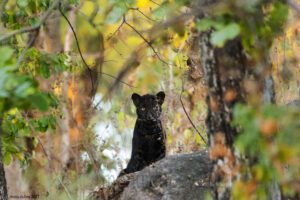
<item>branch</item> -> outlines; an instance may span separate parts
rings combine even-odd
[[[61,4],[59,4],[59,10],[61,14],[67,22],[73,33],[75,40],[78,51],[83,62],[85,67],[87,68],[90,78],[92,87],[90,94],[92,94],[90,95],[94,94],[94,88],[95,90],[94,83],[92,75],[92,71],[86,62],[82,54],[79,44],[78,40],[77,35],[71,23],[68,19],[66,15],[63,12],[61,8]]]
[[[17,61],[16,66],[19,67],[23,61],[28,50],[30,48],[34,45],[35,42],[37,37],[38,37],[39,33],[39,29],[37,29],[29,33],[29,38],[27,44],[27,45],[21,53]]]
[[[21,29],[16,30],[9,33],[1,37],[0,38],[0,42],[1,42],[10,38],[11,37],[15,36],[15,35],[24,33],[32,31],[38,29],[46,20],[54,9],[60,4],[61,0],[57,0],[53,2],[53,3],[44,14],[40,17],[39,21],[36,25],[32,26],[28,26]]]
[[[60,12],[67,22],[71,29],[73,33],[75,40],[78,51],[83,62],[85,67],[86,67],[89,73],[89,75],[91,79],[92,88],[91,93],[92,95],[95,91],[94,82],[92,78],[92,71],[87,63],[84,58],[81,51],[79,43],[76,32],[75,31],[72,25],[68,19],[62,11],[61,8],[61,6],[59,6],[59,8]],[[98,73],[104,75],[105,75],[109,77],[117,80],[117,82],[119,82],[128,86],[132,88],[133,86],[121,80],[114,76],[107,73],[101,72]],[[122,23],[119,28],[120,30]]]
[[[127,59],[123,65],[120,72],[118,74],[115,81],[108,90],[109,93],[111,94],[111,93],[117,86],[120,81],[121,83],[121,81],[130,70],[135,68],[139,66],[140,65],[141,53],[141,49],[143,48],[144,44],[143,42],[142,44],[137,47],[137,49],[135,49]]]
[[[70,193],[67,188],[58,175],[56,175],[56,177],[64,189],[66,193],[69,200],[72,200],[73,199]]]
[[[135,86],[129,84],[121,80],[120,77],[117,77],[104,72],[100,72],[100,74],[105,75],[116,80],[117,81],[125,85],[126,85],[131,88],[135,88]]]
[[[155,49],[152,44],[153,41],[151,41],[153,40],[149,41],[135,28],[125,20],[125,17],[123,17],[123,19],[124,23],[137,33],[144,41],[153,51],[154,53],[161,62],[167,65],[169,65],[171,64],[162,59],[158,53]]]
[[[154,22],[158,21],[151,18],[145,14],[137,7],[130,7],[127,9],[131,10],[136,11],[140,13],[142,15],[147,19],[150,21]]]
[[[94,22],[93,22],[99,11],[99,3],[98,5],[97,1],[93,1],[94,7],[94,8],[89,18],[89,22],[94,25]]]
[[[107,39],[108,42],[117,32],[119,32],[125,22],[125,18],[123,15],[123,19],[121,23],[118,27]]]
[[[139,45],[138,46],[130,55],[126,60],[122,66],[121,70],[120,71],[116,77],[115,76],[107,75],[115,79],[114,83],[109,87],[106,93],[99,101],[94,107],[96,109],[101,104],[103,100],[109,97],[116,88],[117,87],[119,82],[124,84],[130,87],[131,90],[133,91],[134,86],[131,85],[122,81],[123,77],[125,77],[128,72],[137,67],[140,65],[141,54],[141,50],[144,48],[145,44],[143,43]],[[106,75],[108,74],[102,73]]]
[[[162,5],[152,0],[149,1],[156,5],[160,6]]]
[[[182,100],[182,94],[184,90],[184,85],[182,82],[182,90],[180,94],[180,101],[183,109],[190,123],[199,135],[205,144],[208,145],[208,144],[207,142],[201,134],[200,132],[195,125],[188,114]]]
[[[178,15],[176,15],[166,19],[159,23],[157,23],[151,28],[147,31],[146,31],[150,38],[154,38],[158,36],[163,30],[164,32],[166,28],[174,26],[178,26],[178,23],[184,23],[196,17],[197,18],[203,18],[204,16],[208,16],[218,11],[219,8],[223,6],[224,2],[225,1],[214,0],[216,1],[199,0],[194,2],[197,4],[192,4],[188,11],[182,13]],[[150,2],[154,3],[154,0]]]

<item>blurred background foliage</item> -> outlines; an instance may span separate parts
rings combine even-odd
[[[3,36],[11,31],[38,24],[41,15],[47,11],[54,1],[50,0],[37,1],[33,0],[3,0],[1,9],[0,42],[0,109],[2,121],[2,152],[7,171],[14,167],[20,169],[18,180],[22,179],[20,191],[29,191],[32,180],[36,180],[41,195],[47,194],[49,198],[63,199],[82,198],[97,185],[107,184],[113,181],[130,157],[132,133],[136,117],[134,107],[130,98],[133,91],[140,94],[155,93],[163,89],[167,95],[163,108],[163,123],[166,130],[168,154],[193,152],[207,147],[187,118],[180,101],[181,93],[184,106],[200,133],[206,137],[205,129],[206,105],[205,100],[206,90],[203,84],[202,73],[190,68],[189,57],[199,54],[194,47],[194,38],[197,30],[202,31],[212,28],[216,30],[212,37],[212,44],[221,47],[226,41],[241,36],[246,53],[256,62],[260,62],[264,55],[269,56],[276,87],[276,101],[279,106],[237,106],[235,112],[236,119],[234,123],[241,127],[242,133],[236,142],[236,147],[241,153],[253,158],[259,155],[254,167],[242,162],[240,170],[243,178],[234,184],[233,195],[235,199],[264,198],[266,185],[274,178],[278,180],[284,191],[289,194],[299,190],[299,125],[299,113],[296,107],[286,109],[285,105],[292,100],[299,99],[299,29],[299,14],[282,1],[271,1],[268,7],[260,7],[263,1],[228,1],[216,8],[214,14],[199,21],[192,19],[180,20],[166,28],[164,24],[175,16],[187,14],[192,6],[191,1],[175,0],[78,0],[62,1],[62,9],[69,18],[72,11],[75,15],[72,23],[78,38],[79,46],[87,63],[92,69],[96,69],[97,64],[102,58],[102,66],[95,71],[98,75],[97,90],[91,106],[95,107],[80,137],[71,126],[70,133],[71,137],[80,138],[80,146],[77,152],[79,160],[75,162],[76,167],[67,170],[54,166],[50,173],[43,173],[50,161],[43,145],[43,138],[57,142],[52,135],[46,138],[46,132],[52,130],[51,135],[59,134],[59,131],[54,131],[65,116],[62,103],[68,104],[63,91],[64,80],[57,77],[63,74],[80,75],[86,68],[79,55],[75,40],[68,52],[48,52],[40,49],[36,46],[28,48],[29,34],[19,34],[1,41]],[[61,17],[60,29],[62,45],[67,42],[68,23]],[[76,88],[82,87],[74,78],[70,78],[71,85]],[[116,81],[112,76],[121,78],[126,84],[120,82],[117,87],[112,87]],[[44,90],[43,83],[50,80],[51,90]],[[14,186],[14,178],[7,175],[9,185]],[[136,65],[127,65],[127,61],[137,61]],[[281,166],[288,164],[288,169],[286,173]],[[35,173],[39,175],[37,180],[30,176]],[[74,95],[71,90],[67,96]],[[35,161],[39,165],[31,165]],[[43,152],[39,156],[36,152]]]

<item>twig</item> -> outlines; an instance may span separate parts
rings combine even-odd
[[[146,15],[141,11],[140,11],[139,7],[131,7],[126,3],[128,2],[124,1],[124,5],[128,8],[126,9],[136,11],[138,12],[146,18],[151,21],[155,22],[156,20],[151,19],[150,17]]]
[[[159,60],[163,63],[167,65],[169,65],[171,64],[162,59],[158,53],[155,49],[152,44],[152,41],[148,41],[140,32],[125,20],[125,16],[123,19],[125,24],[128,26],[141,37],[144,41],[152,50]]]
[[[149,1],[156,5],[160,6],[162,5],[152,0]]]
[[[99,6],[97,2],[98,1],[93,1],[94,7],[94,8],[89,18],[89,22],[93,25],[95,25],[93,21],[94,21],[95,17],[96,17],[98,12],[99,12]]]
[[[123,84],[126,85],[131,88],[136,88],[136,87],[125,82],[121,80],[119,80],[118,79],[116,76],[111,75],[104,72],[100,72],[100,74],[102,74],[114,79]]]
[[[131,7],[127,9],[131,10],[136,11],[140,13],[142,15],[147,19],[153,22],[154,22],[158,21],[151,18],[145,14],[137,7],[135,8],[136,7]]]
[[[108,90],[111,93],[117,86],[120,81],[121,83],[121,81],[130,70],[135,68],[139,66],[140,64],[141,53],[141,48],[143,48],[144,44],[143,42],[142,44],[137,47],[138,48],[134,50],[126,60],[123,65],[120,71],[116,77],[116,79],[114,83],[112,84]]]
[[[122,79],[128,72],[134,68],[138,67],[140,64],[140,57],[141,57],[140,53],[142,48],[144,48],[145,44],[143,43],[141,43],[130,55],[126,60],[123,65],[120,71],[116,77],[112,77],[115,79],[115,82],[110,86],[105,94],[94,107],[96,110],[103,100],[109,97],[114,90],[118,84],[119,82],[123,82]],[[134,86],[132,86],[127,83],[125,85],[129,86],[132,91],[133,91]]]
[[[44,146],[42,142],[38,136],[36,137],[38,141],[42,148],[43,152],[47,158],[50,163],[51,161],[50,156],[48,155]],[[31,127],[32,131],[33,131],[33,130]]]
[[[51,158],[48,154],[42,142],[38,136],[36,136],[36,137],[38,141],[41,146],[42,150],[48,161],[49,162],[51,162]],[[56,174],[56,176],[60,183],[63,187],[65,191],[68,196],[69,199],[72,200],[72,198],[68,190],[64,184],[63,183],[58,176],[57,172],[54,171],[54,174]],[[33,130],[35,130],[29,121],[27,113],[23,113],[23,115],[26,121],[29,125],[29,127],[32,133],[36,132]],[[60,160],[56,159],[57,160],[59,161]],[[54,158],[56,158],[55,156]]]
[[[59,10],[61,14],[67,22],[73,33],[75,40],[78,51],[83,62],[88,71],[90,77],[92,88],[90,94],[92,95],[94,92],[94,83],[92,75],[92,71],[86,62],[82,54],[79,44],[78,40],[77,35],[71,23],[68,19],[66,15],[63,12],[61,8],[61,4],[59,4]]]
[[[108,42],[117,32],[119,32],[123,25],[124,25],[125,21],[125,17],[123,15],[123,19],[121,23],[118,27],[107,39]]]
[[[201,134],[200,132],[195,125],[188,114],[185,107],[183,102],[182,99],[182,94],[184,91],[184,85],[182,80],[182,89],[180,95],[180,100],[181,104],[186,116],[187,116],[188,119],[190,123],[199,135],[205,144],[208,145],[208,144],[207,142]]]
[[[165,20],[160,23],[157,23],[152,27],[146,31],[145,32],[152,38],[156,37],[158,35],[168,27],[177,26],[178,22],[183,23],[184,23],[191,19],[197,14],[202,13],[202,11],[200,10],[195,11],[197,10],[192,9],[190,12],[180,14],[169,18]]]
[[[68,19],[62,11],[61,8],[61,6],[59,6],[59,9],[62,15],[68,23],[73,33],[75,40],[78,51],[83,62],[86,68],[88,69],[89,75],[91,79],[92,89],[91,93],[92,95],[95,91],[94,90],[94,82],[92,78],[92,71],[87,63],[84,58],[81,51],[79,43],[76,32],[75,31],[72,25]],[[117,77],[114,76],[107,73],[101,72],[98,73],[101,74],[117,80]],[[133,86],[123,81],[119,80],[118,80],[119,82],[132,88]]]
[[[70,194],[70,193],[63,182],[62,181],[58,176],[59,175],[56,176],[58,180],[63,187],[68,197],[68,199],[72,200],[73,199]]]
[[[32,35],[29,39],[27,45],[23,51],[21,53],[17,61],[16,66],[19,67],[24,59],[25,57],[25,55],[28,50],[28,49],[32,47],[35,41],[38,36],[39,32],[39,29],[35,29],[37,30],[34,30]]]
[[[58,172],[53,172],[57,175],[56,176],[60,183],[63,187],[69,199],[72,200],[72,198],[68,190],[64,184],[60,179],[58,176],[60,176],[56,173]],[[43,152],[45,155],[49,163],[50,161],[51,163],[50,157],[47,153],[39,137],[37,136],[38,141],[40,144],[42,148]]]
[[[0,42],[1,42],[10,38],[11,37],[15,36],[15,35],[24,33],[32,31],[38,29],[45,21],[49,16],[52,11],[59,5],[61,0],[56,0],[40,18],[38,23],[36,25],[32,26],[28,26],[21,29],[16,30],[9,33],[1,37],[0,38]]]

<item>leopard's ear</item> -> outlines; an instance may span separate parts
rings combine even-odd
[[[159,104],[162,105],[164,101],[165,97],[165,93],[162,91],[161,91],[156,94],[158,101]]]
[[[135,93],[133,93],[131,97],[131,99],[132,99],[135,106],[139,106],[138,105],[140,101],[141,96],[139,94]]]

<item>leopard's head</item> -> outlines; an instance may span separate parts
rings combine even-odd
[[[148,94],[141,96],[140,95],[135,93],[133,94],[132,95],[132,99],[136,109],[137,116],[139,120],[148,121],[155,121],[159,119],[162,111],[162,109],[161,107],[164,101],[165,95],[166,94],[162,91],[160,92],[159,92],[155,95]]]

